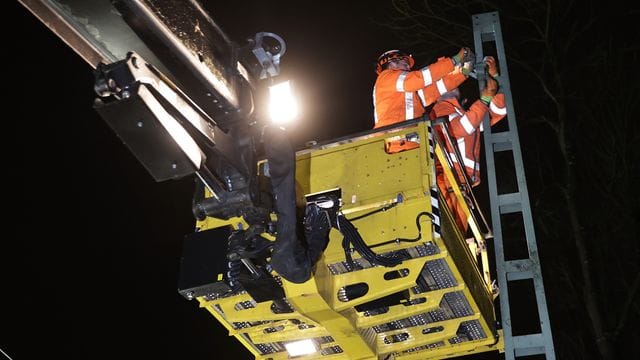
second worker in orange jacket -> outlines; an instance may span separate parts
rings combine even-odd
[[[446,116],[449,134],[445,134],[441,126],[435,126],[436,136],[441,139],[454,167],[454,172],[461,183],[465,181],[465,174],[472,188],[480,184],[480,167],[479,160],[480,156],[482,124],[485,114],[489,114],[491,127],[503,119],[507,113],[504,94],[497,93],[499,83],[495,80],[498,76],[497,65],[493,56],[485,59],[489,76],[485,87],[481,93],[481,97],[477,100],[466,110],[459,102],[460,95],[457,90],[443,95],[431,109],[429,116],[431,120]],[[451,185],[444,175],[441,163],[436,163],[436,177],[440,191],[445,199],[449,208],[454,214],[458,225],[462,232],[466,232],[468,220],[458,201],[452,192]],[[450,134],[451,142],[445,140]],[[456,152],[460,154],[461,159],[457,159]],[[457,151],[453,147],[457,147]]]

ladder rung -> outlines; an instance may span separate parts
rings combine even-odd
[[[507,281],[515,281],[519,280],[532,279],[533,277],[533,272],[528,271],[528,272],[523,271],[520,271],[516,272],[508,272],[506,273]]]
[[[493,151],[498,152],[512,150],[511,133],[507,131],[500,132],[491,134],[491,141],[493,145]]]
[[[529,279],[533,278],[533,273],[536,268],[532,260],[528,259],[521,259],[517,260],[505,261],[505,271],[507,276],[507,280],[510,281]]]
[[[541,354],[545,354],[545,347],[543,343],[542,333],[538,333],[534,334],[530,334],[511,337],[514,345],[515,356],[517,357],[535,355]]]
[[[511,142],[511,135],[510,131],[503,131],[501,132],[496,132],[491,134],[491,142],[495,144],[496,143]]]
[[[481,38],[483,42],[486,42],[495,41],[495,34],[492,30],[491,32],[486,32],[481,34]]]
[[[498,202],[499,206],[500,214],[506,214],[518,212],[522,211],[522,207],[521,203],[522,199],[520,193],[516,192],[517,193],[511,193],[498,195]]]
[[[516,348],[515,351],[515,356],[518,357],[530,356],[534,355],[545,354],[546,356],[545,348],[543,347],[533,347],[531,348]]]
[[[494,142],[493,146],[493,150],[494,152],[511,151],[512,149],[512,144],[509,140],[509,142]]]

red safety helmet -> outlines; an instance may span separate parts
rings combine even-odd
[[[403,51],[399,50],[390,50],[385,52],[379,56],[376,65],[376,73],[379,74],[385,69],[386,69],[388,65],[392,60],[399,59],[406,59],[408,62],[411,69],[415,62],[411,55]]]

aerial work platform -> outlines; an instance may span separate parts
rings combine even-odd
[[[447,132],[447,121],[417,119],[308,147],[295,155],[295,185],[298,235],[282,232],[285,205],[268,170],[281,160],[292,169],[293,157],[265,157],[257,148],[280,143],[265,135],[264,115],[255,109],[259,92],[278,74],[280,59],[287,47],[277,34],[262,32],[242,46],[231,41],[197,1],[169,0],[104,0],[88,2],[73,0],[19,0],[95,69],[96,109],[157,182],[194,175],[199,183],[193,207],[197,230],[185,238],[178,292],[190,300],[195,299],[228,329],[257,359],[442,359],[489,351],[503,351],[506,360],[535,354],[555,359],[550,325],[499,19],[497,12],[472,15],[477,63],[486,55],[495,55],[501,67],[499,82],[507,103],[507,131],[493,131],[485,118],[484,141],[491,227],[481,212],[468,180],[458,166],[463,160],[445,149],[458,148]],[[326,244],[309,280],[293,284],[296,273],[276,272],[276,248],[285,238],[318,244],[325,220],[331,227]],[[515,189],[503,189],[497,179],[495,161],[506,158],[516,179]],[[533,329],[520,330],[513,314],[538,314]],[[390,141],[414,142],[414,148],[393,154],[386,150]],[[523,256],[511,257],[504,252],[518,240],[524,240]],[[503,227],[520,219],[522,232],[508,237]],[[517,302],[518,288],[527,288],[535,301]],[[475,76],[480,88],[484,87],[484,71],[476,64]],[[491,265],[486,242],[491,241],[496,253]],[[446,191],[438,187],[438,180],[452,184]],[[306,216],[311,207],[319,217]],[[457,209],[447,208],[453,198]]]
[[[402,259],[396,266],[377,266],[359,253],[362,245],[345,248],[341,231],[332,228],[328,245],[316,266],[313,278],[302,284],[294,284],[275,276],[285,292],[286,311],[272,301],[258,302],[246,292],[224,297],[198,296],[199,303],[210,312],[259,359],[286,359],[290,355],[289,344],[302,340],[319,350],[299,359],[415,359],[444,358],[485,351],[500,350],[503,345],[496,329],[491,288],[484,280],[477,258],[446,207],[435,196],[435,169],[428,121],[414,121],[387,130],[375,131],[297,152],[296,181],[304,195],[340,194],[341,204],[340,211],[353,225],[370,251],[389,259]],[[399,137],[419,142],[419,148],[394,154],[385,153],[385,141]],[[197,224],[201,230],[219,226],[244,227],[240,218],[223,222],[209,218]]]

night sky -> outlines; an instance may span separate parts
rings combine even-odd
[[[92,69],[20,4],[12,1],[3,17],[19,24],[5,35],[4,61],[5,107],[4,153],[10,168],[5,170],[4,223],[8,228],[0,244],[0,348],[14,359],[252,359],[251,354],[208,313],[176,293],[182,236],[193,231],[194,220],[191,214],[192,177],[157,184],[91,107],[94,99]],[[398,46],[398,38],[373,21],[390,10],[382,3],[364,7],[348,1],[309,2],[303,6],[294,1],[278,1],[278,8],[263,1],[210,1],[208,7],[214,20],[238,43],[262,30],[280,34],[287,43],[287,53],[282,60],[282,76],[293,80],[299,93],[303,115],[298,125],[290,130],[295,144],[333,138],[369,129],[373,126],[371,91],[375,80],[374,64],[378,54]],[[529,84],[514,82],[514,94]],[[416,58],[418,67],[436,60]],[[515,105],[526,111],[528,98]],[[458,49],[454,47],[440,56],[452,56]],[[573,257],[570,249],[561,256]]]

